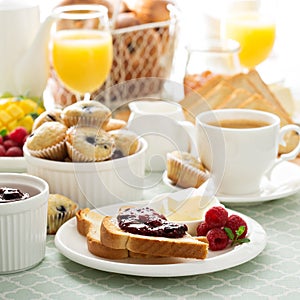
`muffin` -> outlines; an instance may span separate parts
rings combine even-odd
[[[85,127],[73,126],[67,131],[66,140],[66,144],[69,157],[72,161],[83,162],[101,161],[109,159],[112,155],[115,149],[115,144],[114,139],[111,134],[108,133],[103,130],[92,127]]]
[[[123,120],[116,119],[114,118],[110,118],[110,119],[106,125],[102,127],[105,131],[109,131],[118,130],[123,128],[128,124]]]
[[[50,234],[55,234],[61,225],[74,216],[75,216],[76,210],[77,212],[78,205],[68,198],[67,197],[60,194],[49,194],[48,203],[47,227],[47,233]]]
[[[176,151],[167,154],[167,176],[174,184],[183,188],[187,188],[192,187],[197,188],[203,184],[209,177],[209,173],[198,159],[190,154],[191,153]]]
[[[26,140],[25,146],[26,146],[30,154],[36,157],[54,160],[63,160],[66,156],[65,136],[68,128],[63,124],[59,122],[46,122],[37,128]]]
[[[63,121],[61,116],[62,112],[62,110],[60,109],[53,109],[45,111],[38,116],[35,120],[32,127],[32,131],[36,130],[39,127],[44,123],[47,122],[55,122],[55,121],[59,122],[63,124]]]
[[[93,100],[87,101],[80,101],[73,104],[63,109],[62,118],[66,126],[70,127],[79,124],[82,126],[93,126],[102,128],[106,126],[109,121],[111,117],[111,112],[109,108],[97,101]]]
[[[139,142],[138,137],[135,133],[129,132],[125,130],[118,130],[116,131],[112,131],[110,132],[114,139],[115,143],[115,149],[114,153],[112,157],[113,159],[131,155],[137,152],[139,148]]]

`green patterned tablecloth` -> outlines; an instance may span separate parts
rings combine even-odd
[[[273,299],[300,299],[300,193],[289,197],[268,202],[254,206],[237,206],[232,208],[254,219],[264,227],[268,237],[267,246],[261,254],[252,260],[239,266],[213,273],[202,275],[184,277],[164,278],[153,278],[122,275],[104,272],[88,268],[67,259],[55,248],[53,235],[47,237],[46,257],[39,265],[34,268],[24,272],[0,276],[0,299],[73,299],[144,299]],[[160,185],[159,191],[167,191]]]

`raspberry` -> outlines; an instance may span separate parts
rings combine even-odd
[[[205,217],[205,221],[210,229],[213,228],[219,227],[223,227],[227,221],[228,217],[228,213],[226,209],[220,206],[216,206],[211,208],[206,212]]]
[[[209,245],[209,249],[213,251],[221,250],[225,249],[228,244],[229,240],[229,239],[227,235],[223,229],[219,228],[213,228],[208,231],[207,236],[206,235]]]
[[[3,143],[3,138],[0,134],[0,145],[4,144]]]
[[[6,152],[6,150],[4,146],[2,145],[0,145],[0,156],[5,156]]]
[[[14,147],[10,147],[6,152],[6,156],[15,157],[23,156],[23,152],[21,148],[16,146],[12,146]]]
[[[245,229],[243,233],[239,238],[240,239],[244,238],[246,235],[248,230],[246,222],[239,216],[234,214],[230,216],[229,217],[225,225],[225,227],[227,227],[231,229],[235,237],[236,235],[236,230],[238,230],[240,226],[245,226]]]
[[[205,221],[201,221],[197,227],[197,236],[206,236],[206,235],[209,230],[210,229]]]
[[[10,139],[5,139],[7,140],[4,140],[3,144],[6,150],[7,150],[12,147],[17,146],[18,146],[18,143]]]
[[[23,143],[24,137],[28,135],[28,134],[27,130],[23,127],[18,127],[14,130],[8,135],[10,139],[16,142],[21,145],[23,145]]]

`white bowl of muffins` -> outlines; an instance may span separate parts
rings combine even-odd
[[[35,176],[26,174],[8,173],[0,173],[0,243],[1,247],[0,256],[0,274],[4,274],[22,271],[33,267],[43,260],[45,255],[47,226],[47,215],[49,188],[47,182]]]
[[[50,110],[36,120],[33,132],[28,138],[23,149],[28,173],[42,178],[48,182],[50,193],[57,193],[69,197],[81,207],[87,207],[92,208],[124,201],[139,201],[142,197],[144,176],[145,172],[145,154],[147,147],[146,141],[135,134],[123,128],[127,124],[111,118],[110,110],[99,102],[91,100],[78,102],[69,106],[60,112],[56,111],[54,116]]]

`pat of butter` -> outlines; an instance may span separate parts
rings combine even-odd
[[[190,198],[185,201],[175,210],[168,215],[168,219],[171,221],[187,221],[200,220],[204,218],[204,210],[199,208],[200,197],[195,196]]]
[[[273,92],[279,101],[280,103],[287,112],[288,114],[293,115],[295,111],[295,103],[292,95],[290,89],[281,85],[276,84],[272,84],[270,85],[269,86],[270,90]]]
[[[164,215],[171,221],[189,221],[200,220],[204,219],[205,212],[211,207],[216,205],[220,205],[219,201],[215,198],[210,199],[206,199],[204,197],[198,196],[193,196],[181,201],[176,200],[170,197],[165,198],[162,202],[162,204],[159,210]]]

